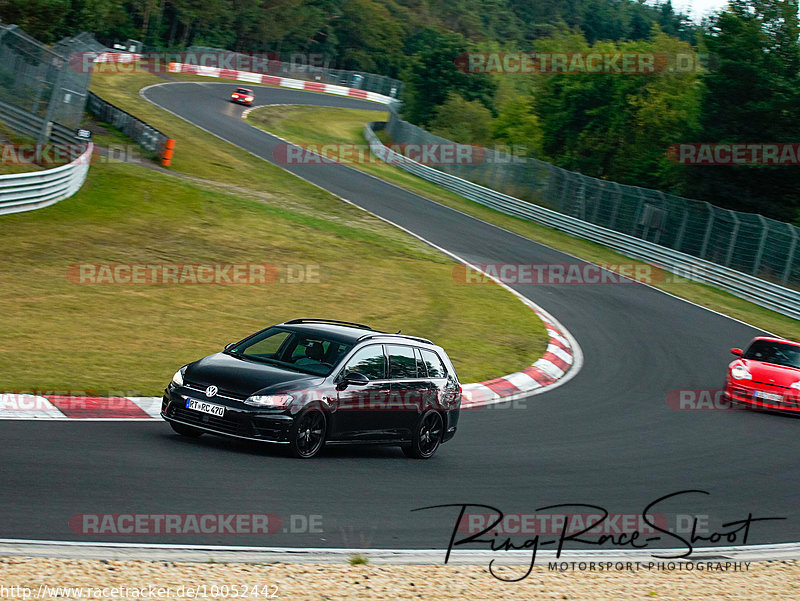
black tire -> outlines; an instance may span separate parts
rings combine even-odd
[[[173,422],[169,422],[173,430],[180,435],[192,438],[197,438],[204,434],[202,430],[186,425],[178,423]]]
[[[325,438],[327,427],[327,422],[324,413],[317,409],[311,409],[303,412],[296,418],[290,431],[289,446],[291,454],[295,457],[305,459],[311,458],[318,454],[325,444]]]
[[[428,459],[434,455],[441,443],[444,427],[442,417],[440,413],[434,410],[429,410],[422,415],[415,426],[411,445],[403,445],[402,449],[405,455],[410,458],[421,459]]]

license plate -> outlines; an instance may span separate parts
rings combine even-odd
[[[220,417],[224,417],[225,407],[220,405],[192,399],[186,399],[186,408]]]
[[[755,398],[767,401],[779,402],[783,401],[783,396],[779,394],[760,391],[755,391],[754,394]]]

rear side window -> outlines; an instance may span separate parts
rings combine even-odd
[[[364,375],[370,380],[380,380],[385,378],[385,360],[382,345],[371,345],[363,348],[357,351],[348,361],[343,373],[358,372]]]
[[[395,379],[413,379],[417,378],[417,370],[416,359],[413,347],[401,345],[387,345],[387,353],[389,356],[390,378]]]
[[[428,350],[420,349],[423,361],[427,369],[428,377],[433,378],[442,378],[447,377],[447,372],[441,359],[435,352]]]

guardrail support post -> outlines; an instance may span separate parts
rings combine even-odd
[[[791,274],[795,254],[797,249],[798,241],[798,235],[795,227],[787,223],[787,226],[792,236],[792,242],[787,256],[787,260],[782,279],[782,285],[787,286],[789,278]]]
[[[689,209],[688,204],[684,209],[684,214],[682,218],[681,224],[674,244],[674,249],[680,251],[685,233],[688,221],[689,213]]]
[[[709,211],[709,219],[704,238],[700,251],[699,257],[705,259],[710,238],[714,223],[714,210],[713,206],[708,203],[705,203]]]
[[[728,210],[733,219],[735,224],[733,230],[730,243],[729,244],[728,252],[726,257],[725,266],[729,268],[731,262],[740,226],[740,221],[737,217],[734,211]]]
[[[51,124],[55,110],[56,103],[60,101],[64,71],[68,66],[65,60],[55,57],[50,60],[58,61],[59,65],[58,74],[52,88],[51,94],[41,130],[40,131],[38,141],[39,144],[45,144],[49,139]]]
[[[758,250],[754,259],[753,269],[751,273],[755,276],[758,272],[766,244],[766,240],[769,233],[769,225],[766,220],[762,215],[758,214],[758,216],[762,224],[762,233],[760,239]]]

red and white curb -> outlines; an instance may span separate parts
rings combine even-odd
[[[251,72],[181,63],[171,62],[168,66],[169,72],[178,73],[188,73],[201,76],[242,81],[256,84],[277,86],[301,90],[327,93],[342,96],[346,96],[385,104],[389,104],[396,101],[396,98],[379,94],[374,92],[319,82],[299,80]]]
[[[577,346],[569,333],[550,315],[540,308],[531,303],[527,303],[546,325],[549,339],[545,354],[532,365],[518,372],[483,382],[463,385],[462,408],[472,408],[507,401],[541,391],[562,379],[576,365],[575,354]]]
[[[8,393],[0,393],[0,420],[83,420],[106,421],[129,420],[149,420],[160,419],[161,397],[106,397],[43,395]]]

